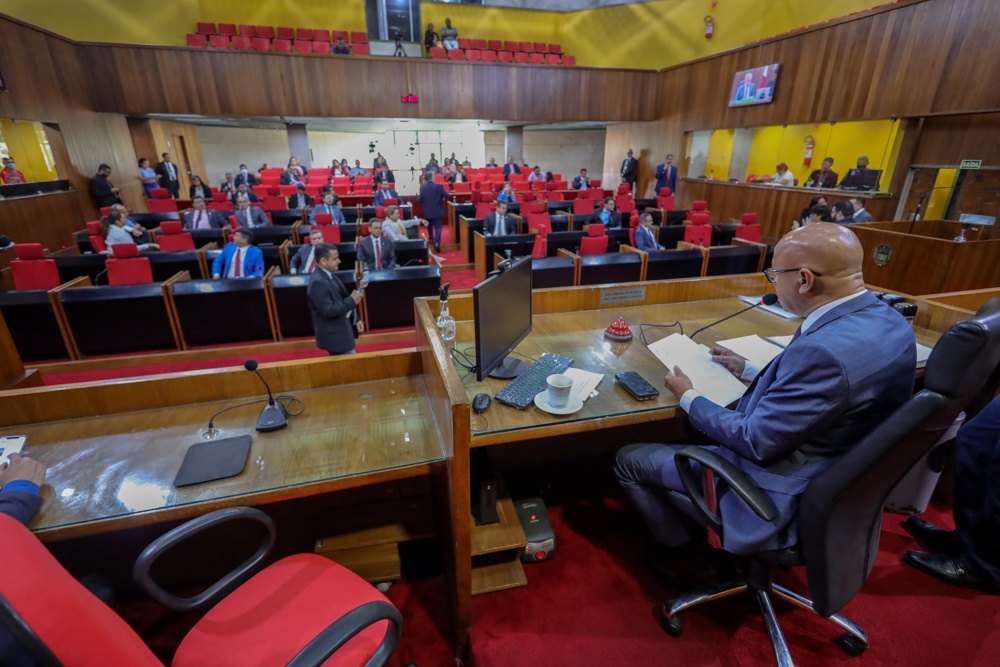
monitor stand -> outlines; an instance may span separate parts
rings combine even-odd
[[[528,370],[528,366],[523,360],[515,358],[512,356],[507,356],[488,376],[496,379],[512,379],[517,377]]]

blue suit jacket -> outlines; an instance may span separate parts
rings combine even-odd
[[[446,215],[445,203],[447,199],[447,192],[442,185],[432,182],[422,185],[419,192],[418,199],[423,205],[424,219],[433,220],[443,219]]]
[[[310,212],[309,215],[310,225],[316,225],[315,218],[317,214],[331,214],[333,217],[332,224],[347,224],[342,210],[338,205],[328,206],[324,203],[317,204]]]
[[[246,247],[246,259],[244,262],[244,277],[262,277],[264,273],[263,252],[255,246],[250,245]],[[227,277],[230,266],[236,251],[237,247],[234,242],[229,242],[213,262],[212,275],[218,274],[223,278]]]
[[[764,549],[782,549],[798,542],[796,521],[799,499],[809,482],[907,400],[912,393],[916,359],[914,335],[911,327],[900,315],[868,292],[829,311],[763,370],[732,411],[699,396],[691,403],[690,422],[720,445],[712,449],[738,466],[769,494],[779,509],[775,522],[763,522],[733,492],[720,494],[719,505],[724,524],[723,547],[730,552],[744,554]]]
[[[374,194],[373,200],[376,207],[385,205],[384,200],[388,198],[400,199],[398,193],[390,187],[388,190],[384,191],[380,189]]]
[[[657,166],[655,173],[656,179],[655,192],[655,196],[658,196],[662,188],[667,187],[671,188],[672,192],[676,193],[676,177],[677,173],[676,166],[672,165],[668,166],[664,163]]]
[[[635,243],[635,247],[641,250],[648,252],[658,251],[660,249],[655,237],[657,233],[654,228],[646,228],[641,225],[635,229],[634,237]]]

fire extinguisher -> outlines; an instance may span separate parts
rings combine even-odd
[[[804,140],[806,145],[805,149],[804,160],[803,162],[804,166],[810,166],[815,146],[815,141],[811,135],[808,135]]]
[[[704,19],[706,25],[705,30],[705,35],[706,39],[711,39],[713,35],[714,31],[714,19],[710,16],[705,16]]]

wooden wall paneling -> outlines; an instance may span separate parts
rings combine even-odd
[[[83,227],[86,220],[81,212],[79,192],[67,191],[43,195],[6,199],[0,202],[0,221],[2,221],[2,232],[18,243],[39,242],[50,253],[73,244],[72,234]],[[13,258],[13,252],[3,255],[3,262]],[[1,265],[6,268],[7,263]]]
[[[856,225],[852,228],[864,247],[863,271],[866,282],[886,289],[916,295],[955,291],[944,289],[946,273],[955,267],[957,244],[928,237],[917,236],[880,229],[866,225]],[[877,247],[885,243],[893,249],[892,259],[885,265],[880,267],[875,263],[874,254]],[[940,266],[943,270],[930,270]]]
[[[924,120],[921,138],[914,152],[913,164],[940,165],[958,165],[962,159],[981,159],[985,165],[1000,166],[1000,113],[983,113],[985,114],[948,116],[928,118]]]
[[[952,292],[1000,286],[1000,241],[990,240],[957,244],[955,260],[943,277],[941,292]]]

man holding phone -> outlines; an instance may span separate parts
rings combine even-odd
[[[320,243],[314,247],[316,269],[311,275],[307,291],[317,344],[319,348],[327,351],[330,356],[355,353],[355,340],[365,327],[358,317],[357,306],[364,294],[360,291],[349,292],[342,282],[335,274],[340,265],[339,251],[332,244]]]

